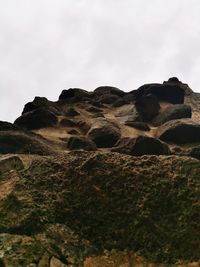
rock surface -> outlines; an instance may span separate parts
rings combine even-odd
[[[199,267],[200,235],[200,208],[199,203],[200,187],[199,180],[200,166],[199,162],[200,126],[200,94],[192,91],[187,84],[182,83],[175,76],[162,84],[148,84],[127,93],[114,86],[100,86],[92,92],[77,88],[63,90],[58,100],[54,102],[44,97],[36,97],[24,106],[23,114],[14,123],[0,122],[0,267],[146,267],[166,267],[170,266],[191,267]]]

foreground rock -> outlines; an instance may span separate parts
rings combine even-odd
[[[166,155],[171,154],[167,145],[154,138],[144,136],[140,136],[136,138],[123,138],[115,145],[117,146],[112,149],[112,151],[117,152],[124,154],[127,154],[135,156],[150,155]]]
[[[56,262],[75,267],[82,266],[85,259],[95,254],[102,255],[105,250],[136,251],[148,262],[161,262],[172,266],[175,262],[190,261],[197,261],[199,257],[200,234],[199,227],[199,181],[200,165],[198,160],[186,157],[168,156],[144,156],[139,158],[115,153],[83,152],[74,152],[54,158],[50,157],[35,159],[30,167],[17,173],[19,177],[11,191],[4,191],[4,198],[0,198],[0,240],[1,264],[8,266],[19,266],[23,267],[33,264],[38,267],[42,260],[47,263],[43,266],[50,267],[49,259],[55,258]],[[9,181],[10,175],[3,179]]]
[[[189,143],[200,142],[200,124],[197,123],[191,120],[174,120],[166,123],[159,127],[158,126],[157,133],[157,137],[162,140],[166,142],[169,142],[177,144],[184,144]]]
[[[23,132],[4,131],[0,132],[0,154],[16,153],[19,154],[32,154],[45,155],[49,155],[54,154],[54,153],[50,146],[45,143],[42,138],[35,134],[28,134],[24,132]]]
[[[159,126],[163,124],[168,121],[177,119],[190,118],[192,117],[192,111],[190,106],[188,105],[180,104],[176,104],[178,105],[173,105],[166,108],[154,119],[153,123],[155,126]]]
[[[18,156],[3,156],[1,157],[0,158],[0,176],[3,172],[4,173],[11,170],[20,170],[24,168],[23,162],[21,160]]]

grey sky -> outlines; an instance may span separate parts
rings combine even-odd
[[[193,90],[200,91],[200,10],[200,0],[194,0],[0,0],[0,120],[13,121],[21,112],[25,103],[33,100],[34,96],[44,96],[55,101],[63,88],[77,87],[92,90],[101,85],[113,85],[127,91],[134,89],[147,82],[161,82],[172,76],[178,76],[183,82],[187,82]]]

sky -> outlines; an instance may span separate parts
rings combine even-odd
[[[82,88],[88,90],[93,90],[100,85],[110,85],[115,86],[125,91],[133,90],[146,83],[157,82],[162,82],[172,76],[176,76],[183,82],[187,83],[196,92],[200,91],[200,0],[194,0],[16,0],[0,0],[0,120],[13,121],[21,114],[24,104],[33,100],[35,96],[44,96],[53,101],[57,100],[59,95],[63,89],[74,88]]]

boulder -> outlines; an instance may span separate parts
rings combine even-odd
[[[38,129],[48,127],[52,127],[56,125],[57,123],[57,117],[51,112],[47,110],[42,108],[38,108],[38,109],[32,111],[24,114],[15,120],[14,124],[20,127],[30,130]]]
[[[23,162],[21,160],[18,156],[2,156],[4,157],[0,157],[0,176],[3,173],[7,172],[11,170],[20,170],[24,168]]]
[[[145,95],[138,98],[137,99],[135,103],[136,110],[137,110],[142,119],[142,120],[146,121],[150,121],[158,114],[160,107],[159,102],[156,96],[149,94],[150,95]]]
[[[162,140],[166,142],[169,142],[177,144],[184,144],[189,143],[200,142],[200,124],[197,123],[189,119],[184,119],[182,120],[174,120],[167,122],[159,127],[158,126],[157,133],[157,137]]]
[[[123,98],[123,99],[129,103],[135,101],[136,99],[136,93],[135,92],[136,90],[133,91],[128,93],[126,93]]]
[[[144,136],[140,136],[136,138],[131,138],[127,137],[120,139],[118,143],[116,145],[112,150],[114,152],[118,152],[124,154],[128,154],[133,156],[152,155],[166,155],[170,154],[169,148],[168,148],[167,144],[164,143],[157,139],[150,137]]]
[[[120,130],[112,123],[103,118],[99,118],[96,123],[92,126],[88,133],[88,135],[95,143],[99,148],[106,148],[114,146],[115,144],[119,139],[121,135]]]
[[[88,92],[85,90],[77,88],[71,88],[69,89],[64,89],[61,93],[59,97],[59,101],[62,100],[67,100],[74,97],[79,97],[80,99],[81,101],[81,99],[86,97],[89,98],[91,97],[89,92]],[[77,99],[78,101],[78,98]]]
[[[77,123],[72,120],[65,118],[60,121],[60,126],[63,127],[73,127],[77,126]]]
[[[158,126],[162,125],[163,124],[168,121],[178,119],[187,118],[191,118],[192,116],[192,111],[190,106],[189,105],[181,104],[177,104],[175,105],[169,106],[162,111],[162,112],[157,115],[153,121],[153,125]]]
[[[50,148],[51,147],[44,142],[43,142],[42,138],[40,139],[38,135],[34,134],[29,134],[21,132],[5,131],[6,132],[2,132],[4,131],[0,132],[0,154],[16,153],[19,154],[30,154],[47,155],[54,154],[53,150]]]
[[[100,96],[99,101],[104,104],[112,104],[118,100],[120,100],[120,99],[117,95],[111,94],[104,94]]]
[[[150,128],[147,123],[143,122],[140,122],[128,120],[125,122],[125,125],[135,128],[142,131],[150,131]]]
[[[61,140],[67,142],[67,148],[71,150],[77,150],[82,149],[88,151],[92,151],[96,150],[96,145],[93,141],[86,137],[68,137],[70,138],[65,139],[67,138],[61,138]]]
[[[109,86],[102,86],[97,88],[96,88],[93,93],[96,97],[98,97],[105,94],[110,94],[115,95],[121,97],[123,97],[125,94],[126,93],[121,90],[115,87]]]
[[[181,84],[180,83],[176,83],[166,82],[168,83],[158,84],[146,84],[137,89],[137,97],[140,97],[146,95],[151,94],[157,97],[159,101],[163,101],[168,102],[174,104],[180,104],[184,103],[184,90]]]

